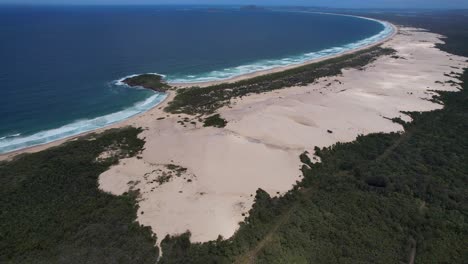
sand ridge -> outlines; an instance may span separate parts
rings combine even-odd
[[[406,121],[411,119],[401,111],[429,111],[444,107],[430,100],[435,90],[454,91],[460,89],[455,77],[468,67],[467,58],[451,55],[436,48],[435,43],[442,43],[442,36],[413,28],[400,28],[400,33],[383,45],[397,50],[396,56],[384,56],[362,69],[344,69],[342,75],[324,78],[313,84],[302,87],[293,87],[261,94],[256,94],[233,100],[231,105],[217,111],[230,122],[225,128],[205,128],[195,118],[187,116],[168,115],[160,109],[154,109],[124,123],[147,128],[140,136],[146,139],[145,149],[139,158],[125,159],[102,174],[99,179],[100,189],[118,195],[131,189],[140,191],[138,221],[144,225],[151,226],[160,241],[168,234],[174,235],[190,230],[193,242],[203,242],[217,239],[220,234],[225,238],[232,236],[252,205],[256,189],[262,188],[271,195],[280,195],[291,189],[296,182],[301,180],[299,155],[306,150],[312,153],[315,146],[330,146],[337,142],[349,142],[362,134],[403,131],[402,126],[393,122],[389,118],[399,117]],[[187,175],[173,176],[162,184],[150,182],[144,178],[158,169],[166,168],[170,163],[186,169]],[[185,117],[189,118],[191,122],[177,123]],[[161,116],[167,117],[161,121],[156,119]]]

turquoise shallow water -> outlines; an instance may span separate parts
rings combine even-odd
[[[390,26],[374,21],[352,17],[321,14],[264,11],[249,12],[236,9],[223,9],[180,7],[0,7],[0,58],[0,153],[49,142],[112,124],[147,110],[161,102],[166,96],[148,90],[131,88],[119,84],[117,80],[129,75],[150,72],[164,74],[169,82],[194,82],[220,80],[244,74],[276,67],[301,63],[308,60],[339,53],[377,41],[391,33]]]

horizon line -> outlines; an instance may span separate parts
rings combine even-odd
[[[459,8],[459,9],[451,7],[429,7],[425,8],[413,7],[336,7],[313,5],[277,5],[273,4],[267,5],[231,4],[190,4],[176,3],[164,4],[130,3],[132,4],[124,3],[120,4],[116,3],[111,4],[103,3],[98,4],[84,3],[17,3],[0,3],[0,7],[5,6],[18,6],[16,7],[27,6],[31,7],[40,6],[46,6],[53,7],[51,6],[62,7],[68,6],[73,7],[73,6],[80,7],[159,7],[181,6],[200,7],[242,7],[253,6],[262,8],[262,7],[266,8],[270,7],[281,8],[311,8],[332,9],[371,10],[411,10],[415,11],[420,10],[455,10],[459,11],[468,10],[468,7]]]

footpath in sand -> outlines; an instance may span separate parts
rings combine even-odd
[[[345,69],[341,76],[323,78],[313,84],[303,87],[293,87],[261,94],[256,94],[233,100],[231,106],[217,111],[230,122],[225,128],[204,128],[200,122],[179,122],[186,116],[169,115],[156,108],[125,123],[147,128],[140,136],[146,139],[145,149],[139,157],[122,160],[100,176],[99,183],[102,190],[118,195],[130,190],[140,190],[138,221],[144,225],[151,226],[160,241],[168,234],[175,235],[191,230],[193,242],[202,242],[217,239],[219,235],[228,238],[232,236],[251,207],[257,189],[262,188],[272,196],[284,194],[301,178],[299,155],[306,150],[313,154],[314,147],[330,146],[337,142],[349,142],[361,134],[403,131],[402,126],[388,119],[397,117],[409,122],[411,120],[400,111],[428,111],[444,107],[430,100],[434,94],[433,90],[456,91],[460,88],[455,77],[468,65],[467,59],[440,51],[434,44],[442,42],[442,36],[413,28],[400,28],[398,34],[382,46],[396,49],[397,55],[381,57],[363,69]]]

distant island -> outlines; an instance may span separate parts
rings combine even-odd
[[[159,92],[165,92],[170,86],[163,80],[163,76],[156,74],[150,74],[148,73],[126,78],[122,82],[132,87],[141,87],[153,90]]]

